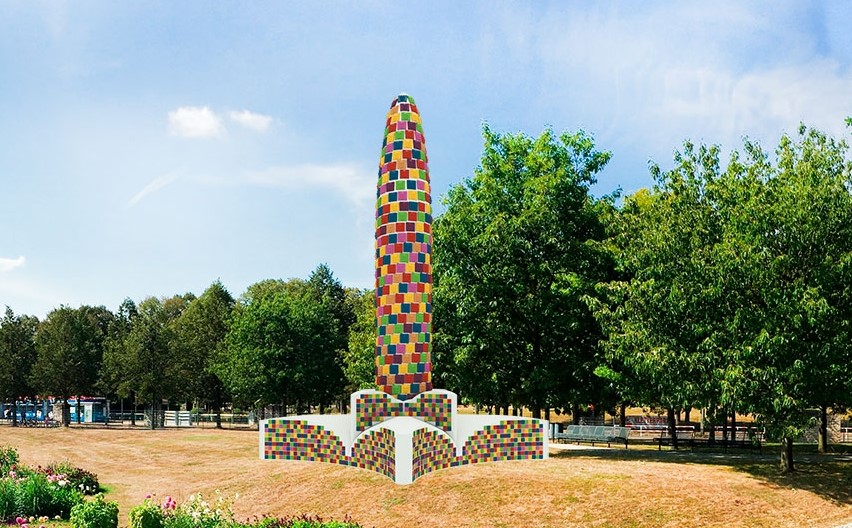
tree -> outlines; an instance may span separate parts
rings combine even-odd
[[[225,399],[225,387],[216,372],[217,365],[222,361],[221,357],[225,352],[225,338],[229,329],[231,315],[235,301],[221,282],[216,281],[199,297],[191,302],[174,322],[177,344],[181,349],[179,356],[182,362],[179,368],[186,383],[186,395],[212,405],[216,413],[216,426],[221,429],[221,408]]]
[[[249,286],[250,295],[243,295],[244,300],[235,310],[231,328],[226,339],[228,349],[227,360],[220,365],[218,371],[238,404],[261,408],[270,403],[281,403],[286,408],[292,406],[299,412],[307,410],[313,404],[319,405],[321,411],[341,394],[344,384],[341,356],[346,344],[346,333],[341,336],[342,320],[348,317],[337,299],[345,299],[345,294],[337,281],[315,278],[323,271],[318,269],[309,281],[292,280],[267,289]],[[264,280],[263,286],[273,283]]]
[[[643,190],[627,198],[611,224],[609,248],[613,251],[620,278],[598,287],[598,297],[587,297],[607,335],[603,343],[606,363],[597,371],[618,384],[623,398],[666,407],[670,438],[677,449],[675,411],[696,404],[712,408],[720,402],[719,370],[723,363],[713,339],[720,320],[717,306],[719,289],[710,287],[714,274],[710,256],[720,237],[717,214],[712,203],[712,186],[719,178],[718,148],[701,146],[697,150],[688,142],[682,153],[676,153],[675,168],[665,173],[654,167],[652,171],[657,183],[651,192]]]
[[[343,370],[343,358],[348,346],[349,329],[356,320],[356,315],[343,286],[334,276],[330,268],[325,264],[320,264],[311,274],[306,284],[310,300],[319,305],[320,313],[324,313],[331,318],[333,327],[325,342],[318,349],[312,362],[314,367],[312,373],[315,383],[316,400],[320,407],[320,413],[324,412],[324,408],[341,396],[345,385],[345,376]]]
[[[180,353],[184,350],[177,346],[175,322],[187,307],[195,298],[191,293],[162,299],[151,297],[145,299],[139,304],[136,315],[128,318],[130,327],[123,340],[123,347],[118,340],[109,360],[110,365],[121,364],[116,371],[121,380],[118,385],[123,394],[134,393],[138,400],[150,405],[150,427],[156,428],[160,419],[160,407],[162,400],[183,395],[185,391],[184,377],[180,366],[185,363]],[[127,306],[128,312],[132,314],[132,306]]]
[[[355,322],[349,327],[348,338],[348,345],[343,358],[344,371],[348,384],[347,389],[349,393],[363,389],[376,389],[376,302],[374,289],[367,290],[348,290],[347,296],[348,301],[355,315]]]
[[[767,175],[764,193],[748,203],[750,214],[757,216],[749,235],[761,242],[752,280],[759,292],[754,311],[762,324],[747,345],[739,350],[738,369],[731,374],[731,384],[749,395],[749,407],[783,443],[781,466],[782,471],[793,471],[793,441],[811,422],[811,409],[818,408],[823,416],[827,407],[837,404],[849,405],[852,374],[852,347],[849,321],[852,314],[852,198],[852,163],[846,159],[846,141],[836,141],[818,131],[801,126],[795,139],[783,136],[776,152],[777,164]],[[823,428],[821,447],[825,448],[825,432]]]
[[[850,163],[845,160],[846,145],[802,126],[798,141],[782,136],[775,165],[756,143],[745,141],[744,154],[734,151],[725,171],[720,170],[716,148],[686,146],[670,172],[655,171],[657,186],[649,193],[638,193],[624,201],[620,228],[615,237],[616,259],[628,279],[601,284],[602,301],[590,301],[606,332],[607,370],[621,374],[635,387],[641,387],[640,399],[646,403],[660,402],[669,408],[696,403],[712,408],[718,405],[728,414],[736,411],[753,413],[773,436],[782,439],[781,470],[794,471],[792,442],[811,421],[811,409],[848,404],[850,369],[849,321],[852,304],[850,253],[852,246],[852,199],[850,195]]]
[[[453,388],[474,403],[490,406],[527,405],[537,417],[541,410],[596,398],[592,372],[600,329],[582,298],[593,292],[594,285],[607,277],[611,266],[600,244],[605,234],[600,219],[602,203],[588,193],[596,175],[610,159],[610,153],[597,151],[591,138],[582,132],[557,137],[548,129],[536,140],[520,134],[496,134],[486,126],[483,131],[485,142],[482,164],[473,177],[451,188],[445,200],[445,212],[434,222],[434,325],[436,358],[440,358],[439,379],[454,384]]]
[[[137,305],[127,297],[122,303],[108,329],[108,334],[104,344],[104,355],[99,384],[105,393],[117,395],[121,398],[130,398],[135,401],[135,393],[132,382],[133,374],[128,363],[127,340],[133,325],[134,320],[138,315]],[[131,424],[135,425],[135,412],[131,412]]]
[[[30,380],[41,393],[59,395],[63,398],[63,423],[68,427],[68,398],[75,394],[78,398],[77,422],[81,420],[79,409],[79,395],[96,391],[104,349],[104,342],[113,316],[105,307],[81,306],[78,310],[63,306],[49,313],[47,317],[39,326],[36,336],[37,359],[33,367]]]
[[[0,365],[4,365],[0,370],[0,401],[12,400],[12,425],[16,427],[18,414],[17,402],[21,397],[34,395],[34,390],[30,381],[30,372],[36,359],[35,336],[39,320],[33,316],[17,315],[7,305],[4,316],[0,322]]]

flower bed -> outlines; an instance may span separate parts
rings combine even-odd
[[[20,464],[17,451],[11,447],[0,447],[0,521],[8,521],[15,520],[17,525],[26,528],[37,519],[55,518],[67,519],[73,507],[83,502],[85,494],[93,494],[100,490],[96,475],[68,464],[54,464],[44,467],[31,468]]]
[[[305,515],[288,518],[263,517],[244,522],[235,521],[230,501],[217,491],[215,500],[208,502],[200,493],[191,495],[187,501],[179,505],[169,495],[160,503],[150,496],[146,498],[142,504],[133,508],[129,514],[131,528],[361,528],[360,524],[354,523],[347,519],[343,521],[326,521],[318,517]],[[97,528],[95,527],[79,527],[83,528]]]
[[[43,467],[30,468],[20,463],[17,451],[11,447],[0,447],[0,522],[10,522],[14,528],[44,528],[48,520],[69,520],[72,528],[117,528],[119,511],[116,502],[107,502],[101,494],[86,502],[85,495],[93,495],[101,491],[97,477],[92,473],[65,463],[53,464]],[[340,521],[326,521],[318,517],[304,515],[290,518],[263,517],[243,522],[235,520],[230,501],[217,491],[215,499],[208,501],[199,492],[180,505],[169,496],[160,501],[149,495],[142,503],[129,511],[130,528],[363,528],[347,519]]]

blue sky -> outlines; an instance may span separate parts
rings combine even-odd
[[[614,152],[594,191],[600,195],[621,187],[626,193],[649,185],[648,160],[669,167],[673,152],[686,138],[735,148],[746,135],[772,150],[782,132],[793,132],[800,121],[848,139],[842,119],[852,114],[852,6],[843,2],[419,2],[78,2],[0,1],[0,306],[43,317],[57,305],[104,305],[114,310],[125,297],[168,296],[189,291],[199,294],[217,278],[237,297],[250,284],[268,278],[305,277],[323,261],[346,286],[373,286],[373,199],[385,114],[395,94],[409,92],[421,109],[436,203],[449,187],[472,174],[480,159],[482,122],[496,130],[537,135],[548,125],[558,132],[582,129],[594,135],[599,148]]]

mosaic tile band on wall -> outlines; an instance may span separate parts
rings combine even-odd
[[[412,448],[413,460],[412,481],[432,471],[469,464],[509,460],[532,460],[545,458],[544,432],[536,419],[504,420],[494,426],[488,426],[465,442],[460,455],[451,437],[439,430],[422,428],[414,432]],[[290,420],[283,418],[269,420],[264,427],[264,458],[269,459],[311,461],[332,463],[371,470],[395,480],[396,454],[394,431],[380,426],[361,435],[353,447],[351,456],[346,456],[341,439],[332,432],[321,426],[311,425],[303,420]]]
[[[447,395],[426,393],[420,395],[416,399],[403,402],[395,401],[384,393],[373,393],[360,395],[356,400],[355,410],[356,420],[356,430],[362,431],[388,418],[404,416],[418,418],[443,430],[450,430],[452,423],[452,401]]]

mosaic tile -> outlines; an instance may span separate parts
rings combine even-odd
[[[383,393],[360,394],[356,400],[354,409],[356,424],[356,431],[363,431],[376,424],[390,418],[403,416],[416,418],[433,425],[445,431],[452,429],[452,399],[444,394],[422,394],[416,399],[403,402],[394,402],[391,397]],[[406,365],[400,363],[388,365],[391,371],[395,372],[406,366],[412,372],[425,354],[414,352],[412,356],[414,362]]]
[[[269,420],[264,429],[264,458],[269,459],[277,459],[315,461],[344,464],[348,463],[343,444],[337,436],[320,425],[313,425],[301,420]]]
[[[436,430],[418,429],[413,435],[412,442],[413,463],[412,468],[412,476],[415,480],[426,473],[458,465],[459,461],[455,453],[455,448],[451,439]]]
[[[375,221],[376,235],[376,295],[378,334],[376,345],[376,382],[380,390],[401,400],[408,400],[420,393],[431,390],[431,302],[432,296],[431,255],[431,201],[427,156],[419,112],[412,98],[401,94],[393,102],[386,118],[385,136],[380,155]],[[399,327],[398,323],[420,323],[416,326]]]
[[[497,425],[487,426],[467,440],[463,448],[460,463],[464,464],[508,460],[543,459],[545,454],[545,439],[542,430],[541,421],[531,420],[505,420]]]
[[[381,428],[361,435],[355,443],[349,465],[374,471],[393,479],[395,478],[395,435],[393,431]]]

